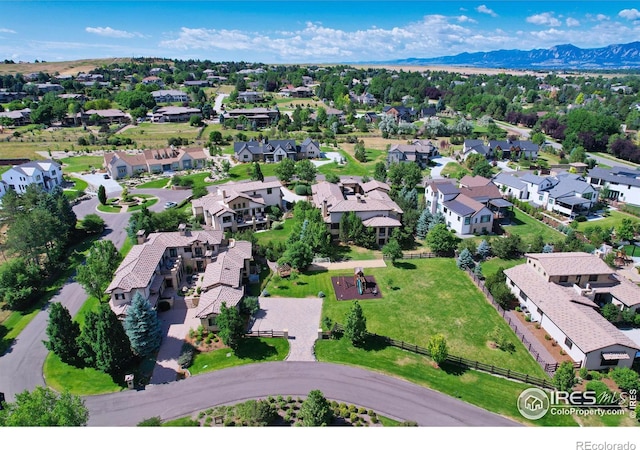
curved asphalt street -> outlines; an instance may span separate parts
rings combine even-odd
[[[165,420],[187,416],[209,407],[273,395],[306,397],[312,389],[319,389],[328,399],[353,404],[374,410],[383,415],[400,421],[413,420],[421,426],[519,426],[516,422],[440,393],[405,381],[350,366],[315,362],[270,362],[237,367],[200,375],[168,384],[147,386],[145,390],[138,391],[134,390],[86,398],[85,402],[90,414],[89,426],[132,426],[149,417],[158,416]]]

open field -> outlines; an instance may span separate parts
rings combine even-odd
[[[43,72],[52,74],[58,72],[62,74],[76,75],[80,72],[88,72],[96,68],[111,64],[131,62],[131,58],[104,58],[100,59],[87,59],[71,61],[48,62],[30,63],[0,64],[0,74],[14,74],[18,73]],[[170,64],[171,62],[167,60],[163,60],[157,59],[165,64]]]

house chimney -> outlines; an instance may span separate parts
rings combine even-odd
[[[322,215],[323,217],[327,216],[328,213],[327,202],[328,204],[327,199],[323,199],[322,204]]]
[[[186,224],[184,223],[180,223],[182,224],[179,224],[178,230],[181,236],[185,236],[186,232]]]
[[[136,233],[137,243],[139,245],[143,244],[145,241],[146,240],[145,231],[143,228]]]

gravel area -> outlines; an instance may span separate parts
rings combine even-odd
[[[259,300],[261,309],[256,316],[255,320],[250,324],[249,331],[264,331],[268,330],[281,331],[287,329],[289,333],[290,352],[286,361],[315,361],[314,346],[320,325],[322,305],[322,298],[296,298],[260,297]]]

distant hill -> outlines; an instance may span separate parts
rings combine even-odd
[[[413,58],[391,61],[387,63],[402,65],[440,65],[463,66],[486,68],[527,69],[564,69],[599,70],[636,69],[640,68],[640,41],[623,44],[616,44],[601,48],[583,49],[569,44],[555,46],[548,49],[536,49],[528,51],[518,50],[500,50],[488,52],[464,53],[453,56],[446,56],[434,58]]]

